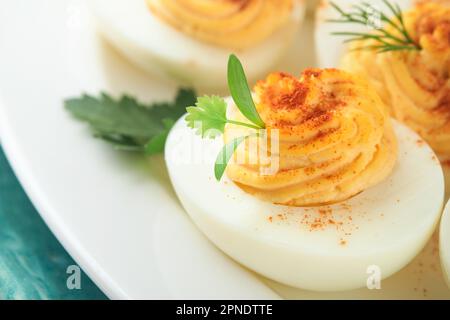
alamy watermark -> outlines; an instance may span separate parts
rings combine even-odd
[[[66,282],[66,285],[69,290],[81,290],[81,270],[79,266],[75,265],[71,265],[67,267],[66,272],[68,275]]]
[[[231,163],[238,165],[243,165],[258,166],[260,175],[266,176],[275,175],[280,171],[280,132],[276,129],[262,129],[254,132],[250,132],[240,129],[228,128],[225,133],[228,142],[233,141],[232,137],[247,137],[234,148],[226,148],[223,157],[217,157],[224,144],[222,132],[208,131],[207,136],[215,136],[215,139],[203,139],[198,136],[192,135],[187,135],[185,129],[173,129],[171,135],[175,145],[166,154],[167,161],[176,165],[195,165],[216,163],[221,164]],[[201,123],[196,123],[195,130],[201,131]],[[220,140],[221,143],[216,143]]]
[[[381,269],[379,266],[375,265],[371,265],[367,267],[366,273],[369,275],[366,282],[368,290],[380,290],[381,288],[382,274]]]

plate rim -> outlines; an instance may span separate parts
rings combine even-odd
[[[27,165],[27,160],[22,154],[20,144],[17,143],[14,131],[8,120],[8,115],[7,108],[0,93],[0,145],[16,177],[38,213],[52,233],[63,247],[80,267],[108,298],[114,300],[131,299],[110,276],[107,275],[89,252],[80,242],[58,215],[39,187],[39,182],[37,181]]]

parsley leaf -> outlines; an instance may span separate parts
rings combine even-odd
[[[225,126],[227,122],[226,112],[227,108],[227,105],[224,99],[216,96],[206,96],[202,97],[199,97],[195,107],[190,107],[186,108],[188,114],[185,119],[188,126],[197,131],[195,132],[203,137],[215,138],[224,133]]]
[[[235,55],[230,55],[228,65],[228,82],[230,91],[233,99],[236,105],[241,112],[251,123],[247,123],[233,120],[227,118],[227,102],[222,98],[215,96],[207,96],[199,97],[195,105],[190,107],[186,108],[188,114],[185,119],[189,127],[196,131],[196,133],[204,138],[215,138],[223,134],[227,123],[257,130],[265,129],[265,125],[258,112],[254,103],[251,92],[248,85],[244,70],[240,61]],[[232,156],[238,147],[248,136],[243,136],[235,139],[223,147],[216,160],[215,167],[215,178],[220,181]]]
[[[175,123],[175,121],[170,119],[164,119],[163,122],[166,129],[159,134],[153,137],[145,146],[145,153],[148,155],[153,155],[161,153],[164,151],[165,143],[169,134],[171,129]]]
[[[215,177],[217,181],[221,180],[224,174],[230,160],[236,150],[239,146],[245,139],[249,137],[250,136],[243,136],[234,139],[223,147],[221,151],[219,153],[216,160],[215,165],[214,172],[215,170]]]
[[[162,152],[164,147],[165,141],[169,132],[176,120],[184,114],[186,106],[192,105],[195,101],[196,95],[194,91],[189,89],[180,89],[174,102],[170,103],[155,103],[151,105],[144,105],[129,96],[124,96],[117,101],[106,94],[102,94],[99,98],[87,95],[76,98],[69,99],[65,101],[65,108],[77,118],[88,123],[93,131],[95,136],[104,140],[112,144],[119,150],[143,152],[150,155]]]
[[[246,118],[257,126],[261,128],[265,128],[265,124],[258,113],[252,97],[244,70],[242,64],[236,56],[232,54],[229,58],[228,65],[228,84],[231,95],[234,101],[241,112]]]
[[[224,133],[225,126],[227,123],[246,127],[253,129],[260,129],[262,128],[252,124],[228,119],[226,114],[227,104],[224,99],[216,96],[204,96],[198,98],[195,106],[193,106],[186,108],[188,114],[185,119],[188,126],[196,131],[196,133],[204,138],[215,138]]]

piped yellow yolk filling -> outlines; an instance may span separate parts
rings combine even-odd
[[[398,51],[379,54],[372,51],[349,51],[342,61],[342,68],[367,77],[377,90],[391,110],[392,115],[409,126],[423,137],[431,146],[443,161],[450,159],[450,1],[446,0],[440,3],[426,2],[405,13],[405,21],[406,27],[412,38],[423,48],[419,51]],[[360,47],[362,42],[353,44]]]
[[[242,49],[253,46],[261,42],[279,29],[286,25],[298,0],[172,0],[146,0],[149,7],[153,14],[177,29],[192,37],[208,43],[228,48]]]
[[[301,79],[282,73],[270,74],[267,79],[258,83],[254,89],[258,112],[267,126],[267,137],[251,137],[239,146],[227,170],[227,176],[246,191],[260,198],[274,203],[295,206],[304,206],[328,204],[345,200],[382,181],[391,173],[397,158],[397,143],[386,107],[374,89],[363,79],[335,69],[310,69],[303,72]],[[251,129],[240,129],[233,125],[227,125],[225,132],[225,142],[229,142],[236,137],[251,133]],[[237,108],[233,105],[228,116],[245,121]],[[276,171],[267,173],[263,170],[273,166],[273,161],[277,161]],[[268,158],[260,156],[264,153],[268,154]],[[272,148],[275,143],[278,147]]]

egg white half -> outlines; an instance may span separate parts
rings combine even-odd
[[[446,182],[446,188],[445,186],[446,192],[446,200],[450,199],[450,163],[448,163],[443,166],[445,182]]]
[[[326,20],[339,18],[339,13],[329,5],[328,1],[323,1],[316,12],[316,21],[315,38],[318,66],[324,68],[336,67],[340,65],[341,60],[346,51],[346,46],[343,42],[347,37],[332,35],[331,32],[367,32],[373,29],[372,27],[354,24],[334,23],[329,22]],[[332,1],[345,10],[351,9],[351,6],[362,2],[359,0],[334,0]],[[415,1],[413,0],[394,0],[402,9],[409,9]],[[382,0],[370,0],[370,4],[375,6],[385,12],[388,12]]]
[[[267,73],[292,45],[304,15],[305,5],[301,4],[295,6],[289,22],[283,27],[262,43],[253,48],[241,51],[217,47],[192,38],[164,23],[156,17],[152,15],[144,0],[91,0],[89,2],[100,30],[107,40],[125,56],[141,68],[147,71],[176,81],[180,84],[203,88],[222,88],[226,87],[227,72],[226,68],[229,54],[236,51],[245,66],[249,81],[253,81]]]
[[[447,281],[447,285],[448,285],[450,289],[450,201],[449,201],[444,211],[441,221],[439,234],[440,238],[440,255],[443,273],[444,273],[444,277]]]
[[[183,118],[177,122],[167,139],[165,154],[167,165],[174,188],[185,209],[199,229],[218,247],[238,262],[264,276],[289,286],[318,291],[337,291],[364,287],[374,267],[381,271],[381,277],[385,278],[400,270],[420,252],[432,234],[441,214],[444,195],[444,181],[441,167],[430,148],[417,142],[420,138],[408,128],[395,121],[395,128],[399,141],[399,159],[392,175],[384,182],[341,204],[330,206],[334,215],[344,220],[351,216],[352,222],[347,226],[351,229],[350,235],[343,234],[349,230],[339,230],[330,225],[323,230],[313,230],[299,222],[305,214],[314,215],[319,208],[297,208],[278,205],[260,200],[246,193],[225,177],[220,183],[215,180],[213,170],[215,158],[224,143],[219,139],[203,140],[187,127]],[[284,219],[276,219],[281,214]],[[345,246],[341,243],[345,237]]]

